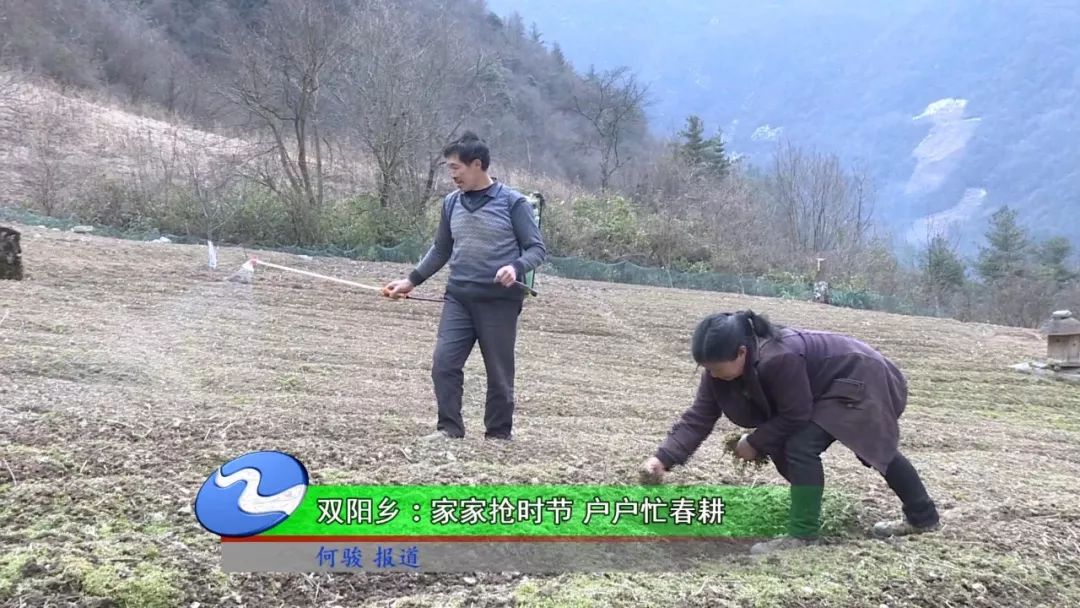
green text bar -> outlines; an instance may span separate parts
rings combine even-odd
[[[770,537],[785,530],[790,502],[788,487],[671,486],[493,485],[461,486],[357,486],[329,485],[309,487],[302,503],[287,520],[259,536],[413,536],[436,537],[484,536],[633,537]]]

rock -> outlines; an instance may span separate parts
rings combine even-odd
[[[71,232],[81,234],[93,232],[94,228],[92,226],[78,225],[71,228]]]
[[[173,242],[167,237],[162,236],[157,239],[156,239],[151,242],[160,243],[169,243]]]
[[[466,576],[463,578],[463,582],[468,585],[474,585],[478,583],[477,578],[470,576]]]
[[[190,504],[185,504],[177,510],[177,515],[188,515],[192,513],[192,508]]]

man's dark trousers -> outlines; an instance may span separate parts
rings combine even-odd
[[[455,437],[464,436],[465,430],[461,412],[464,380],[463,368],[475,345],[478,341],[486,368],[487,392],[484,421],[487,437],[508,439],[511,435],[514,404],[515,349],[518,319],[523,307],[523,301],[514,299],[465,299],[446,294],[433,358],[432,375],[438,408],[437,429]]]

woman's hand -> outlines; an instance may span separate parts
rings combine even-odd
[[[758,452],[747,440],[747,434],[743,434],[736,445],[735,454],[740,458],[746,461],[753,461],[758,459]]]
[[[663,463],[657,457],[653,456],[646,460],[641,466],[639,470],[639,476],[640,482],[644,485],[657,485],[663,482],[663,479],[666,472]]]

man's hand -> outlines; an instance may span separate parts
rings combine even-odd
[[[509,287],[513,285],[517,279],[517,274],[513,265],[507,265],[499,269],[495,277],[495,282],[500,284],[505,287]]]
[[[400,299],[404,297],[413,290],[414,286],[412,282],[408,278],[404,278],[392,282],[388,284],[383,288],[382,293],[383,295],[392,299]]]
[[[747,436],[745,433],[739,440],[735,449],[735,454],[740,458],[746,461],[753,461],[758,458],[758,454],[756,450],[747,440]]]
[[[646,460],[641,466],[639,470],[639,479],[641,484],[646,485],[657,485],[663,482],[663,479],[666,473],[663,463],[657,457],[653,456]]]

